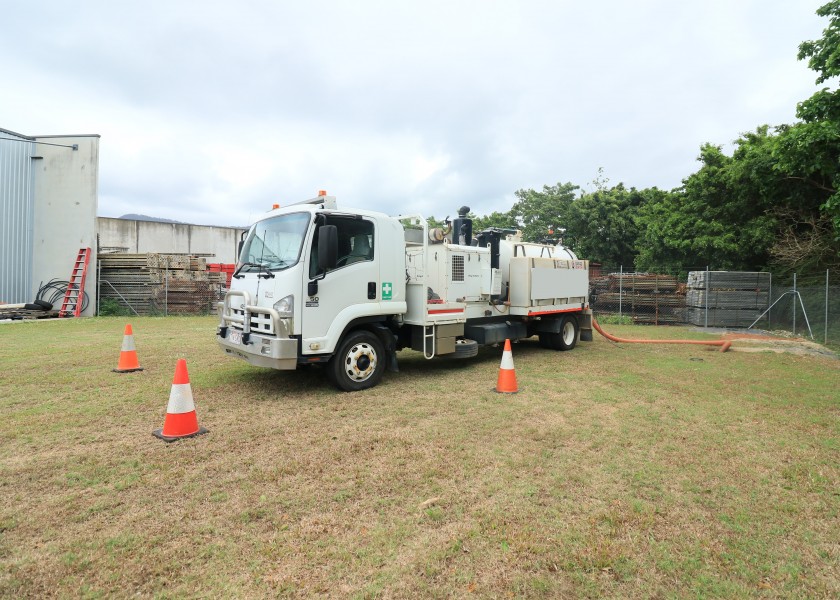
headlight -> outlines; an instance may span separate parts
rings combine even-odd
[[[280,318],[292,318],[294,311],[294,295],[289,295],[275,302],[273,307],[279,314]]]

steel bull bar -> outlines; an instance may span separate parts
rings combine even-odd
[[[298,340],[289,337],[290,332],[275,309],[254,305],[248,291],[228,291],[223,301],[218,304],[220,321],[217,333],[217,343],[228,353],[246,361],[252,365],[283,370],[296,368],[298,356]],[[252,321],[256,318],[269,327],[252,331]],[[241,311],[241,315],[234,312]]]

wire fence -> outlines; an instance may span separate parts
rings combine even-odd
[[[592,265],[590,271],[590,303],[596,316],[613,316],[628,322],[657,325],[688,324],[697,326],[784,331],[829,345],[840,346],[840,273],[827,271],[823,274],[776,276],[768,272],[743,272],[717,271],[706,268],[641,273],[619,267]],[[229,285],[233,265],[208,264],[203,256],[113,253],[100,255],[99,269],[98,314],[172,315],[179,314],[213,314]]]
[[[796,335],[808,336],[827,345],[840,345],[840,276],[836,273],[827,272],[824,276],[797,277],[795,281],[791,279],[779,282],[772,291],[771,303],[772,307],[768,312],[769,329],[789,331]]]
[[[688,324],[697,326],[783,331],[829,345],[840,346],[840,273],[828,271],[820,274],[803,276],[797,274],[782,276],[767,272],[746,272],[716,271],[705,267],[685,270],[640,273],[626,270],[622,267],[596,266],[590,269],[590,301],[595,315],[616,317],[622,321],[644,324]]]
[[[204,315],[214,313],[218,302],[224,298],[229,275],[208,265],[204,256],[171,254],[136,254],[115,253],[100,255],[99,264],[98,315],[117,314],[158,315],[163,316],[185,314]]]

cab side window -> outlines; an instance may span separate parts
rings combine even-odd
[[[374,257],[374,224],[370,221],[356,218],[329,216],[326,220],[326,224],[336,226],[338,237],[338,258],[335,269],[339,269],[358,262],[372,261]],[[310,261],[309,275],[312,279],[321,273],[318,268],[318,230],[316,230],[310,252]]]

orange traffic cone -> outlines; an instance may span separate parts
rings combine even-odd
[[[177,363],[163,428],[153,431],[153,435],[167,442],[172,442],[182,438],[200,435],[209,432],[205,428],[199,427],[196,413],[185,359],[179,359]]]
[[[495,391],[499,393],[514,393],[518,392],[518,388],[512,355],[510,340],[506,339],[498,377],[497,384]]]
[[[132,328],[128,323],[125,328],[121,351],[117,368],[112,371],[119,373],[126,373],[144,370],[139,365],[138,359],[135,347]]]

